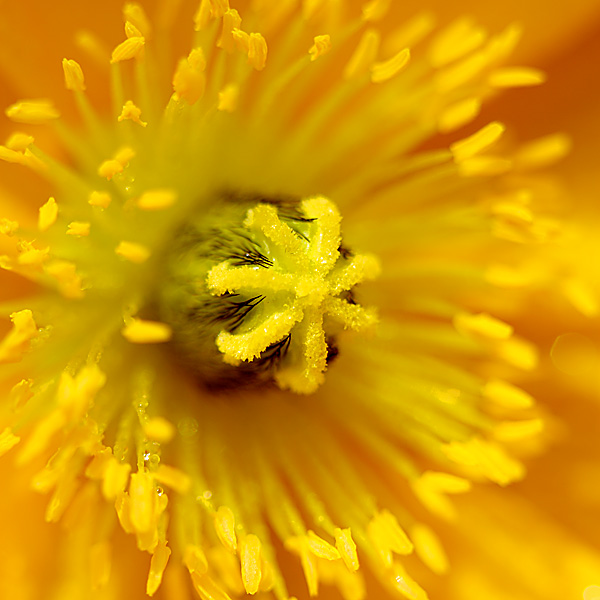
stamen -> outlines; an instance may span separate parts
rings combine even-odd
[[[67,235],[71,235],[77,237],[84,237],[89,235],[90,231],[91,224],[88,222],[72,222],[68,224]]]
[[[230,508],[221,505],[214,516],[215,529],[218,536],[223,545],[231,552],[235,554],[237,550],[237,539],[235,531],[235,518]]]
[[[405,48],[390,59],[384,62],[374,64],[371,68],[371,81],[374,83],[381,83],[387,81],[396,75],[408,64],[410,57],[410,52],[408,48]]]
[[[236,46],[232,31],[240,29],[242,20],[237,10],[231,9],[224,14],[221,35],[219,41],[217,42],[217,46],[223,49],[230,54],[234,52]]]
[[[25,133],[20,132],[12,133],[6,142],[6,147],[14,151],[20,152],[24,151],[35,142],[34,138],[30,135]]]
[[[50,197],[46,203],[39,209],[38,225],[38,229],[42,232],[47,231],[56,221],[58,214],[58,207],[56,202],[54,198]]]
[[[239,96],[239,87],[235,84],[228,84],[218,95],[218,104],[217,108],[219,111],[230,112],[234,112],[237,107]]]
[[[144,434],[151,440],[161,443],[168,443],[175,436],[176,430],[173,424],[165,418],[159,417],[150,418],[146,423],[143,424]]]
[[[468,98],[449,106],[442,112],[438,120],[438,128],[441,133],[448,133],[460,128],[477,117],[481,109],[481,100],[478,98]]]
[[[474,335],[493,340],[507,340],[513,334],[513,327],[510,325],[485,313],[471,314],[462,312],[456,315],[453,321],[457,330],[465,335]]]
[[[534,399],[525,391],[505,381],[494,379],[487,382],[484,386],[482,392],[484,397],[507,409],[514,409],[516,410],[529,408],[534,405]]]
[[[356,545],[352,537],[350,528],[345,529],[335,528],[335,535],[336,547],[345,565],[352,572],[356,572],[359,567],[359,562]]]
[[[10,314],[10,319],[13,324],[13,327],[0,343],[0,364],[11,362],[18,362],[29,348],[30,342],[37,334],[38,330],[31,310],[27,309]]]
[[[14,435],[10,428],[5,428],[3,432],[0,435],[0,456],[2,456],[10,450],[19,443],[20,439],[18,436]]]
[[[138,208],[148,211],[164,210],[172,206],[177,200],[177,194],[176,190],[163,188],[165,189],[155,189],[146,191],[138,198],[137,203]]]
[[[523,67],[504,67],[506,68],[497,69],[491,73],[488,78],[488,82],[491,87],[500,88],[526,87],[539,85],[545,82],[546,78],[544,71],[536,69]]]
[[[242,537],[240,544],[240,557],[242,581],[247,594],[253,595],[258,592],[262,576],[261,565],[261,543],[257,536],[251,534]]]
[[[442,575],[448,572],[449,568],[449,561],[439,540],[432,529],[421,523],[416,523],[411,530],[411,537],[414,543],[416,552],[419,557],[435,574]]]
[[[362,9],[362,17],[364,21],[377,21],[383,18],[388,11],[391,5],[391,0],[371,0],[365,4]]]
[[[177,69],[173,78],[173,87],[177,98],[183,98],[190,104],[195,104],[204,94],[206,83],[206,77],[204,73],[206,66],[206,60],[203,52],[201,48],[196,48],[190,52],[189,56],[180,60]]]
[[[375,61],[377,56],[380,43],[380,35],[378,31],[374,29],[368,29],[363,35],[359,43],[344,70],[344,78],[348,80],[357,78],[367,73]]]
[[[145,246],[138,243],[127,241],[121,241],[115,250],[116,254],[117,254],[130,261],[139,264],[145,262],[150,256],[150,250]]]
[[[310,550],[317,558],[321,558],[330,561],[337,560],[341,558],[340,552],[333,546],[330,543],[316,535],[313,531],[309,530],[307,533],[307,543]]]
[[[28,124],[43,124],[55,119],[59,118],[60,114],[49,100],[37,99],[33,100],[22,100],[12,105],[5,110],[5,115],[14,122]]]
[[[148,38],[151,33],[151,24],[142,6],[136,2],[127,2],[123,8],[123,17],[126,22],[129,22],[135,26],[143,37]]]
[[[95,191],[91,191],[88,201],[90,205],[102,208],[108,208],[112,200],[110,194],[107,192]]]
[[[153,596],[160,586],[162,581],[164,571],[167,565],[171,552],[166,542],[160,542],[152,555],[150,569],[147,580],[146,592],[148,596]]]
[[[144,127],[148,126],[146,122],[141,121],[140,117],[141,115],[141,109],[136,106],[131,100],[126,102],[120,115],[117,121],[121,122],[124,120],[131,120],[136,123]]]
[[[251,33],[249,37],[248,56],[248,61],[256,71],[262,71],[266,65],[267,53],[268,51],[266,41],[262,35],[258,33]]]
[[[430,55],[431,61],[434,67],[442,67],[469,54],[481,46],[484,42],[487,36],[484,29],[475,25],[469,17],[457,20],[438,35],[432,44],[430,50]]]
[[[314,42],[313,46],[309,50],[310,60],[313,61],[329,52],[331,48],[331,40],[330,35],[320,35],[314,37]]]
[[[81,66],[75,61],[64,58],[62,62],[65,80],[65,85],[68,90],[82,92],[86,89],[83,72]]]
[[[111,64],[139,57],[145,45],[145,39],[141,35],[128,38],[117,46],[113,51],[111,57]]]
[[[505,131],[505,126],[498,122],[492,122],[471,136],[454,143],[449,147],[454,156],[455,162],[460,163],[475,156],[498,140]]]
[[[137,319],[131,319],[122,331],[123,336],[130,342],[138,344],[151,344],[165,342],[171,340],[172,332],[170,326],[160,322]]]

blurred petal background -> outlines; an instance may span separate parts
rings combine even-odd
[[[593,587],[583,596],[587,586],[600,585],[600,361],[600,320],[596,314],[582,314],[550,283],[546,288],[532,291],[529,304],[510,320],[541,347],[542,368],[535,380],[528,383],[528,390],[557,418],[557,441],[541,455],[531,459],[527,479],[502,490],[482,485],[458,500],[459,522],[439,528],[452,566],[448,575],[423,579],[432,600],[468,600],[485,597],[491,600],[595,600]],[[548,75],[548,82],[541,87],[503,93],[486,106],[480,118],[482,124],[493,118],[507,123],[524,140],[555,131],[565,131],[573,140],[573,152],[554,168],[554,176],[563,180],[567,199],[562,211],[572,237],[555,252],[556,277],[576,271],[584,279],[598,302],[600,295],[600,223],[598,162],[600,153],[600,2],[577,0],[550,6],[542,0],[493,2],[462,1],[425,3],[412,1],[394,2],[389,22],[399,22],[424,9],[431,9],[442,24],[467,13],[495,32],[512,21],[522,22],[525,34],[512,63],[541,67]],[[83,28],[98,34],[110,49],[121,39],[121,3],[114,0],[87,3],[58,0],[53,2],[0,0],[0,101],[4,107],[20,98],[46,96],[65,104],[72,102],[63,87],[60,60],[77,55],[73,32]],[[44,523],[45,499],[30,491],[28,482],[36,468],[16,470],[7,456],[0,463],[4,483],[1,497],[0,597],[15,600],[39,598],[88,598],[77,588],[78,557],[71,555],[60,527]],[[0,208],[7,217],[33,220],[47,184],[15,172],[10,165],[0,162]],[[111,584],[98,598],[143,598],[147,565],[131,539],[123,535]],[[567,367],[558,355],[557,337],[575,333],[580,337],[561,338],[567,353],[582,351],[584,360]],[[180,598],[179,574],[173,568],[160,592],[162,598]],[[72,585],[50,595],[48,584],[67,563]],[[2,297],[17,295],[23,289],[19,279],[3,275]],[[143,2],[150,15],[167,3]],[[90,86],[98,96],[93,100],[102,104],[103,86]],[[11,125],[2,119],[0,137],[6,137]],[[103,74],[90,69],[85,72],[89,81]],[[372,598],[387,598],[382,590],[372,592]]]

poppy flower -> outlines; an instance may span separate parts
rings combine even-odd
[[[540,64],[556,39],[571,48],[599,14],[592,3],[579,2],[560,20],[550,20],[518,51],[524,28],[493,11],[477,20],[439,6],[440,17],[383,0],[364,2],[270,0],[133,3],[83,6],[65,3],[8,8],[1,65],[7,102],[2,172],[2,309],[6,324],[0,347],[1,384],[0,449],[6,481],[0,587],[5,597],[187,598],[306,597],[504,598],[598,597],[600,554],[587,518],[597,506],[597,450],[588,447],[597,410],[577,386],[579,376],[594,372],[595,271],[580,264],[581,246],[595,247],[568,192],[568,178],[578,173],[569,152],[581,129],[576,119],[548,120],[557,91],[544,93],[545,71],[522,64],[527,56]],[[570,69],[576,50],[563,63],[553,54],[559,79],[581,81]],[[527,26],[543,15],[534,4],[513,9]],[[575,157],[592,155],[585,142]]]

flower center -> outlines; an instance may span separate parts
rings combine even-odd
[[[328,362],[337,355],[336,337],[342,329],[362,330],[376,323],[375,313],[356,304],[352,292],[356,285],[377,275],[379,262],[372,256],[351,253],[342,247],[340,228],[341,217],[334,203],[322,196],[302,200],[229,197],[222,198],[214,210],[187,224],[180,233],[165,262],[166,282],[160,293],[160,317],[173,328],[175,346],[183,359],[209,388],[223,389],[273,381],[280,387],[299,393],[313,393],[323,381]]]

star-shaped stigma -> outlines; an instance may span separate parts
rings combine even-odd
[[[226,363],[235,364],[275,355],[279,362],[273,378],[280,387],[299,393],[313,393],[323,381],[330,349],[328,342],[340,329],[361,330],[376,324],[377,318],[374,310],[363,308],[354,302],[351,291],[358,283],[377,277],[380,265],[374,255],[352,254],[341,250],[340,214],[334,203],[322,196],[301,200],[298,216],[285,216],[274,204],[262,203],[248,210],[243,225],[249,236],[258,244],[270,261],[268,265],[233,265],[231,259],[220,262],[207,273],[207,285],[210,293],[217,296],[232,295],[251,300],[253,305],[244,322],[235,332],[223,330],[217,335],[216,344]]]

